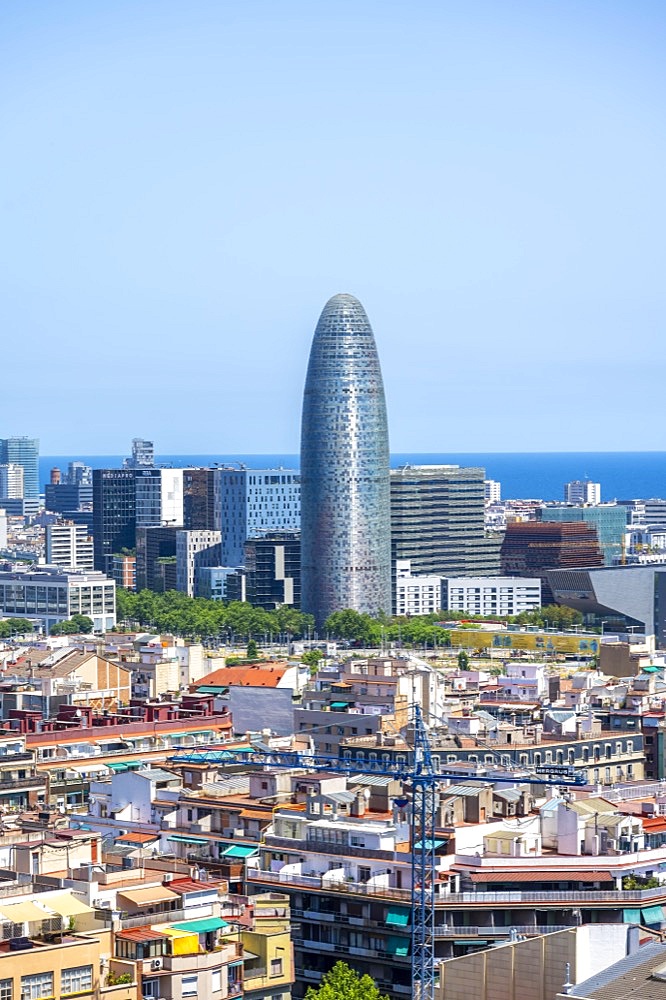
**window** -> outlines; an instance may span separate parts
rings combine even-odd
[[[221,991],[222,987],[221,969],[214,969],[211,973],[211,990],[213,993]]]
[[[73,994],[92,990],[93,983],[92,970],[92,965],[62,969],[61,978],[61,994]]]
[[[196,975],[182,975],[182,996],[185,997],[198,995],[198,976]]]
[[[283,967],[283,962],[281,958],[272,959],[270,965],[270,976],[282,975]]]
[[[22,1000],[40,1000],[40,998],[50,997],[54,997],[54,981],[52,972],[46,972],[33,975],[25,976],[21,976],[21,996]]]
[[[13,979],[9,978],[0,980],[0,1000],[12,1000],[13,988]]]

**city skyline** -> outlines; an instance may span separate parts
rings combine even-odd
[[[11,4],[2,11],[2,51],[7,155],[4,162],[2,317],[10,347],[3,358],[2,432],[41,436],[43,453],[111,453],[140,429],[169,452],[226,450],[239,453],[295,451],[298,438],[299,403],[312,316],[338,288],[357,294],[382,332],[382,359],[396,451],[619,449],[663,447],[655,409],[663,374],[661,338],[664,207],[664,9],[657,3],[558,4],[394,5],[341,3],[335,11],[289,0],[277,11],[264,1],[241,6],[202,0],[190,8],[165,0],[158,19],[146,5],[50,5],[39,0],[27,11]],[[113,388],[113,400],[85,406],[93,376]],[[209,419],[219,398],[236,422]],[[627,404],[618,406],[613,384],[627,386]]]

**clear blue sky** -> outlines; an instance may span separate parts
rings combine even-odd
[[[387,391],[392,451],[663,450],[665,271],[666,6],[663,1],[473,0],[306,0],[152,0],[5,0],[0,7],[0,94],[2,127],[0,249],[0,432],[39,435],[43,454],[124,453],[134,435],[153,438],[160,453],[297,452],[302,388],[313,328],[328,296],[344,290],[361,298],[375,330]]]

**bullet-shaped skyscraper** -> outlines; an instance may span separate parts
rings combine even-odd
[[[372,614],[391,611],[390,491],[388,430],[383,381],[373,332],[361,303],[351,295],[339,294],[327,301],[314,334],[304,392],[301,445],[301,610],[313,614],[319,627],[332,612],[348,608]]]

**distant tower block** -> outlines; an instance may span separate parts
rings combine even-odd
[[[567,503],[578,504],[588,504],[597,505],[601,503],[601,489],[600,484],[587,480],[567,482],[564,486],[564,498]]]
[[[50,485],[59,485],[61,482],[61,470],[57,467],[53,467],[50,472]]]
[[[499,503],[501,500],[501,483],[491,479],[486,479],[484,482],[484,495],[485,503],[488,504]]]
[[[390,494],[387,416],[381,370],[373,332],[361,303],[351,295],[341,294],[329,299],[320,317],[312,343],[303,401],[301,449],[301,610],[313,614],[319,627],[332,612],[347,608],[371,614],[391,610]]]

